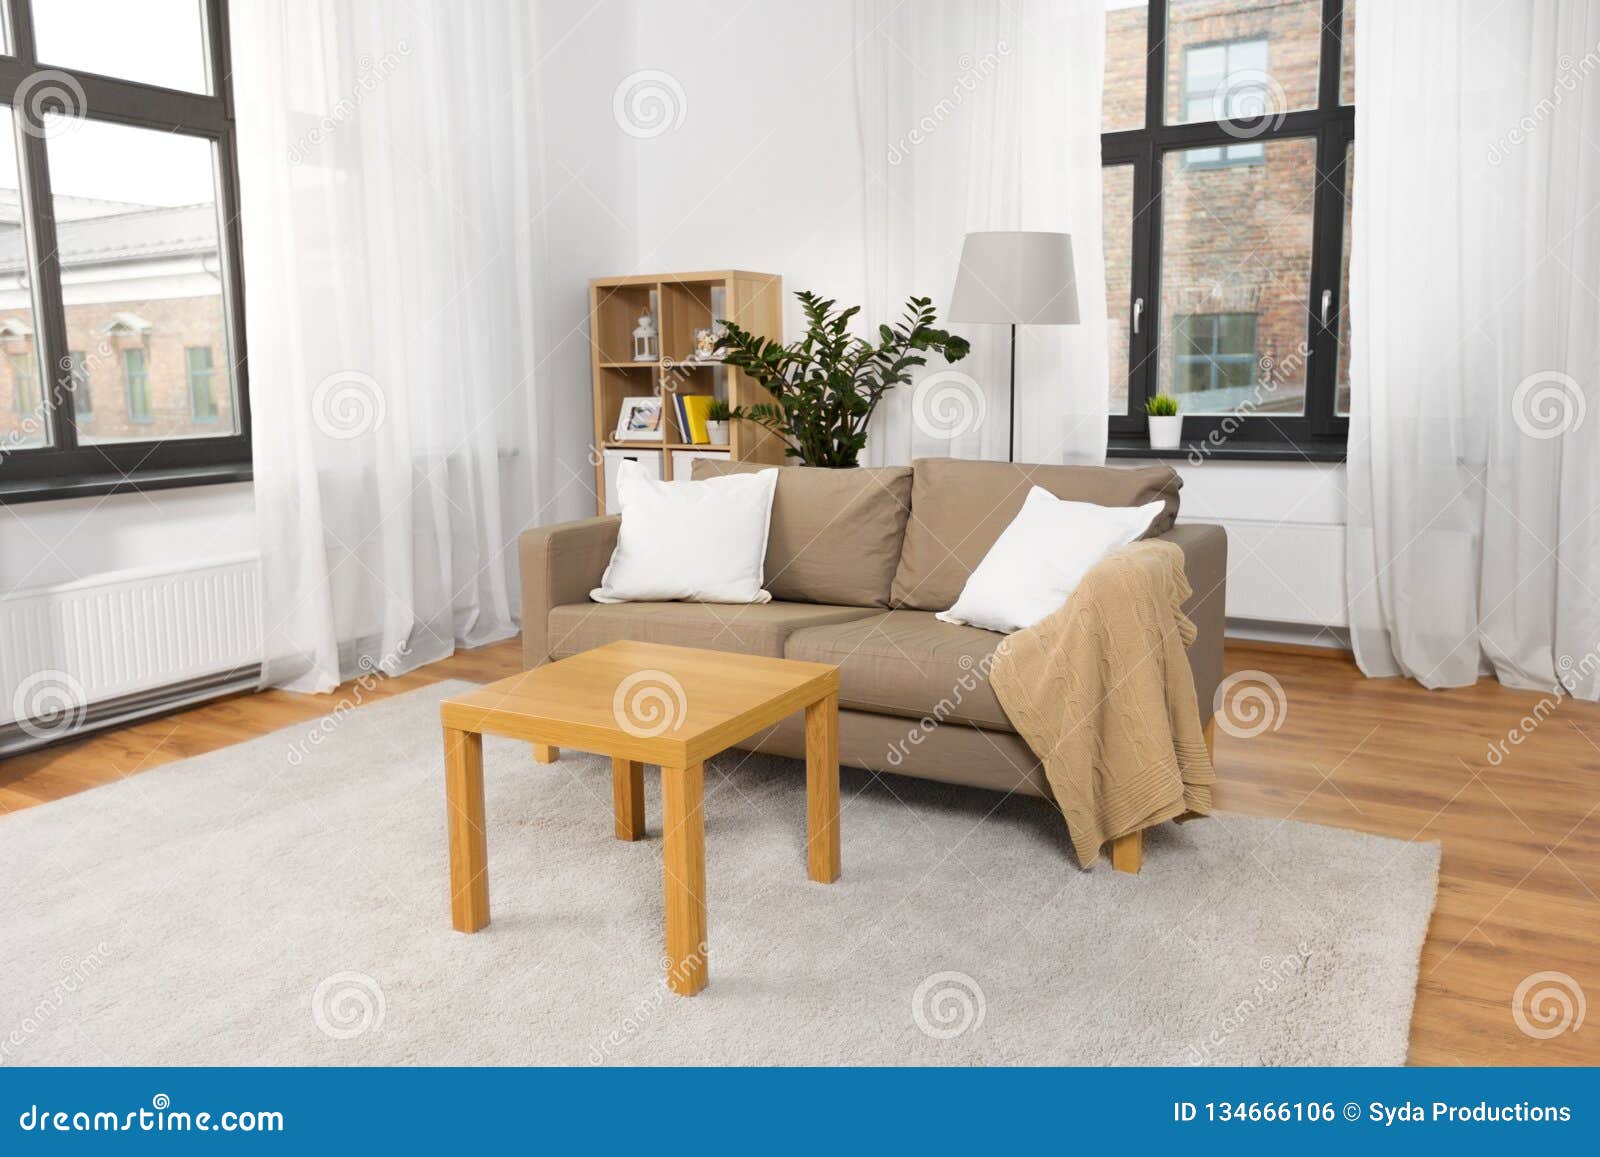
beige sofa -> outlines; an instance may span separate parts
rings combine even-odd
[[[1226,535],[1217,525],[1175,524],[1181,478],[1163,464],[1131,468],[1044,466],[950,459],[920,459],[910,467],[835,470],[783,467],[776,490],[764,573],[773,601],[764,604],[640,603],[605,605],[589,601],[614,550],[619,517],[601,517],[528,531],[520,538],[525,661],[529,668],[622,638],[825,662],[840,667],[840,758],[845,765],[1049,798],[1040,763],[1009,722],[986,678],[991,655],[1004,635],[937,621],[933,614],[954,604],[969,573],[1020,509],[1029,487],[1038,484],[1059,497],[1120,507],[1163,500],[1167,507],[1149,532],[1182,548],[1193,595],[1184,608],[1199,631],[1190,653],[1201,719],[1210,738],[1213,694],[1222,676]],[[804,754],[803,720],[799,714],[745,746],[799,758]],[[700,460],[694,477],[765,466]],[[1114,863],[1137,868],[1138,841],[1114,848]]]

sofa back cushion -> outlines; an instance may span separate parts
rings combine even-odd
[[[891,606],[922,611],[945,611],[955,604],[968,577],[1019,512],[1031,488],[1037,484],[1058,498],[1107,506],[1140,506],[1160,499],[1165,509],[1152,523],[1145,537],[1162,534],[1175,523],[1181,479],[1169,466],[1157,465],[1127,469],[1103,467],[1022,464],[943,458],[915,460],[910,519],[892,587]]]
[[[900,561],[911,500],[912,468],[906,467],[835,469],[781,466],[772,509],[765,561],[765,585],[775,600],[869,607],[889,607],[892,584]],[[730,473],[772,469],[768,464],[696,458],[692,476],[695,481]]]

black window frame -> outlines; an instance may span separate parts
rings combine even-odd
[[[1339,323],[1345,304],[1341,281],[1346,148],[1354,139],[1355,105],[1339,103],[1344,52],[1342,37],[1345,0],[1322,0],[1317,107],[1228,122],[1165,123],[1169,0],[1149,0],[1147,16],[1145,115],[1142,128],[1102,132],[1102,166],[1132,165],[1134,209],[1128,325],[1127,410],[1108,417],[1111,454],[1149,455],[1144,402],[1158,391],[1159,352],[1166,335],[1160,311],[1163,160],[1169,152],[1239,143],[1242,130],[1251,143],[1310,138],[1316,145],[1312,256],[1306,312],[1307,376],[1304,414],[1185,414],[1183,456],[1200,449],[1208,456],[1331,460],[1343,459],[1350,420],[1335,413]],[[1321,293],[1329,292],[1326,324],[1322,320]]]
[[[14,502],[251,479],[251,425],[239,216],[238,164],[227,11],[225,0],[202,0],[201,11],[210,93],[199,93],[89,72],[37,58],[30,0],[0,0],[9,32],[10,55],[0,55],[0,103],[11,107],[30,268],[38,364],[51,368],[44,386],[46,439],[44,446],[6,447],[0,455],[0,504]],[[41,114],[63,111],[59,103],[33,107],[15,100],[36,73],[46,70],[70,76],[84,96],[84,115],[93,120],[205,139],[213,144],[218,212],[218,248],[223,277],[222,305],[229,363],[234,385],[233,432],[99,443],[80,443],[45,138],[36,121]]]

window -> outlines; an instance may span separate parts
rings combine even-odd
[[[207,347],[190,347],[186,351],[189,393],[192,417],[197,422],[216,422],[219,417],[212,382],[213,370],[211,349]]]
[[[1266,39],[1249,39],[1186,48],[1184,55],[1185,98],[1184,119],[1189,122],[1228,120],[1263,115],[1257,110],[1269,107],[1270,97]],[[1216,147],[1186,150],[1182,155],[1187,166],[1225,167],[1231,165],[1261,163],[1265,156],[1261,143],[1245,143]]]
[[[38,373],[35,414],[0,406],[0,501],[249,478],[250,435],[237,218],[237,171],[225,0],[142,0],[138,5],[91,0],[7,0],[8,34],[0,60],[0,130],[0,184],[0,255],[0,342],[13,357],[24,350]]]
[[[128,420],[133,423],[148,423],[153,422],[145,353],[142,349],[129,349],[122,352],[123,375],[127,401]]]
[[[1251,313],[1185,315],[1174,318],[1174,339],[1176,371],[1172,394],[1192,396],[1206,394],[1208,407],[1231,411],[1244,401],[1255,381],[1256,359],[1256,315]]]
[[[93,399],[86,356],[83,351],[71,351],[68,356],[70,371],[71,386],[74,396],[75,416],[81,421],[92,417],[93,409]]]
[[[1111,321],[1111,441],[1113,452],[1139,453],[1147,444],[1144,402],[1158,392],[1180,399],[1186,446],[1287,457],[1342,457],[1348,425],[1348,327],[1345,311],[1354,120],[1348,0],[1107,0],[1107,60],[1102,142],[1107,298]]]
[[[39,406],[37,386],[37,378],[31,353],[14,353],[8,355],[17,414],[25,419],[34,415]]]

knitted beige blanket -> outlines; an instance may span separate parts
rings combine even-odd
[[[1090,571],[1062,608],[1032,627],[1012,635],[999,650],[990,670],[990,681],[1008,717],[1042,763],[1080,864],[1087,869],[1097,860],[1103,843],[1170,819],[1210,813],[1215,775],[1203,738],[1187,649],[1197,631],[1180,608],[1191,592],[1179,546],[1143,540],[1106,557]]]

